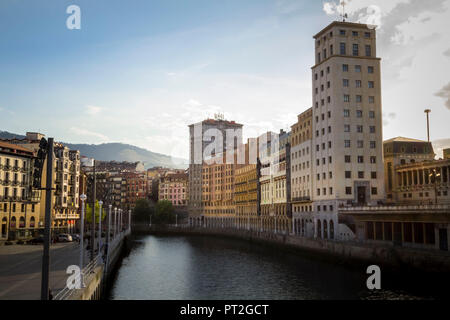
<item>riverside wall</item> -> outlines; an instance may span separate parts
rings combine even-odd
[[[300,253],[311,255],[328,260],[343,264],[352,264],[356,263],[371,264],[375,264],[381,267],[391,269],[397,271],[420,271],[446,273],[450,273],[450,253],[442,251],[401,247],[390,245],[383,243],[378,244],[373,243],[369,244],[354,242],[347,242],[307,238],[298,236],[265,232],[234,229],[219,229],[196,227],[196,228],[185,226],[151,226],[133,226],[133,233],[165,234],[170,235],[187,235],[229,237],[290,250]]]

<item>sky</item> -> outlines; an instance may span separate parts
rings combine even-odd
[[[97,144],[108,142],[128,143],[157,152],[188,159],[188,125],[201,121],[220,112],[228,119],[244,124],[244,138],[257,136],[268,130],[289,129],[296,121],[296,116],[312,105],[311,68],[314,63],[314,35],[340,16],[339,1],[298,0],[69,0],[1,0],[0,6],[0,130],[23,134],[27,131],[37,131],[64,142]],[[426,125],[424,109],[431,108],[431,135],[436,151],[441,155],[443,147],[450,147],[449,123],[450,117],[450,0],[347,0],[346,11],[350,22],[377,24],[377,55],[382,58],[383,131],[384,139],[400,136],[426,140]],[[81,29],[68,29],[66,8],[76,4],[81,10]]]

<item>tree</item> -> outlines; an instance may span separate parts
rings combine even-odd
[[[145,199],[140,199],[136,201],[135,207],[132,214],[132,218],[134,222],[143,223],[149,223],[150,219],[150,216],[154,214],[154,205],[149,201]]]
[[[88,223],[91,223],[92,221],[92,210],[89,203],[86,206],[86,214],[85,218]],[[99,221],[99,212],[100,208],[99,203],[100,202],[96,201],[95,208],[95,222],[98,223]],[[102,211],[102,222],[106,216],[106,213],[103,206]]]
[[[159,200],[156,205],[154,218],[152,219],[152,223],[157,224],[171,224],[175,223],[175,218],[174,209],[172,205],[172,202],[167,200]]]

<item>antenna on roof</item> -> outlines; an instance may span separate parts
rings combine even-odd
[[[342,19],[343,22],[347,21],[345,20],[348,19],[348,15],[349,14],[345,13],[345,7],[347,3],[345,1],[341,1],[342,11],[341,15],[340,15]]]

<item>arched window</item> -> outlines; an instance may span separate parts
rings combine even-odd
[[[321,220],[317,220],[317,238],[321,238],[322,236]]]
[[[19,228],[25,228],[25,219],[22,215],[19,220]]]
[[[33,217],[31,217],[30,222],[30,228],[34,228],[35,226],[35,218]]]
[[[334,239],[334,223],[332,219],[330,222],[330,239]]]
[[[324,235],[324,239],[327,239],[328,237],[328,224],[326,220],[323,220]]]
[[[10,229],[11,227],[11,229],[15,229],[16,227],[16,217],[13,216],[11,219]]]

